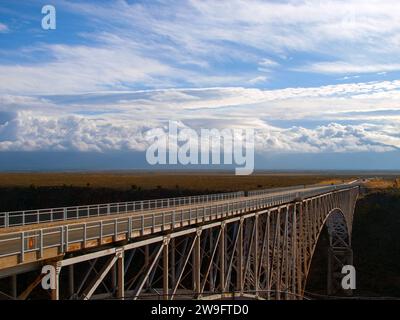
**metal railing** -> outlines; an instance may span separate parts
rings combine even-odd
[[[229,193],[225,193],[185,197],[169,198],[128,202],[100,204],[92,205],[69,207],[52,208],[6,212],[0,213],[0,228],[5,228],[15,226],[21,226],[48,222],[87,218],[91,217],[125,213],[132,212],[139,212],[158,209],[170,208],[180,206],[191,205],[199,203],[207,203],[217,201],[233,199],[244,196],[244,192],[233,192]]]
[[[138,237],[147,234],[149,229],[151,233],[178,228],[189,225],[222,218],[256,210],[280,205],[291,202],[299,197],[307,198],[334,191],[355,188],[348,184],[309,189],[302,191],[285,193],[277,195],[261,196],[239,199],[233,199],[229,202],[221,203],[200,203],[189,208],[180,207],[160,212],[148,213],[91,222],[43,228],[30,231],[23,231],[0,235],[0,257],[19,255],[19,261],[23,262],[26,254],[36,252],[39,259],[43,257],[44,249],[55,248],[61,253],[68,251],[69,246],[73,244],[80,244],[83,249],[88,241],[95,241],[100,245],[105,237],[112,237],[116,242],[121,236],[125,239],[130,239],[134,233]]]
[[[302,185],[298,185],[286,187],[280,187],[263,189],[253,190],[247,192],[248,196],[254,196],[272,193],[272,192],[287,191],[297,189],[308,189],[314,187],[330,187],[346,185],[345,183],[339,185],[329,184],[322,184]],[[355,180],[347,184],[354,184],[354,183],[359,180]]]
[[[296,189],[304,189],[307,187],[304,185],[298,185],[294,186],[286,187],[268,188],[266,189],[252,190],[247,192],[248,196],[255,196],[273,193],[274,192],[284,191],[288,191]],[[311,186],[306,186],[309,187]]]

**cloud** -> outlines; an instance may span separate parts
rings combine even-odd
[[[316,63],[296,69],[299,71],[303,71],[319,73],[334,74],[370,73],[374,73],[383,74],[386,72],[395,71],[400,71],[400,64],[370,64],[366,63],[364,64],[343,62],[339,61],[337,62],[324,62]]]
[[[88,119],[83,117],[71,116],[50,116],[52,117],[37,116],[28,112],[21,112],[15,118],[0,125],[0,151],[44,151],[48,150],[57,151],[80,151],[84,152],[91,151],[103,152],[121,150],[138,150],[143,151],[144,145],[139,142],[141,134],[138,130],[144,127],[139,125],[136,127],[128,126],[122,122],[112,124],[100,119]]]
[[[256,130],[257,149],[260,153],[305,152],[349,152],[370,151],[381,152],[394,150],[400,147],[398,124],[400,120],[400,81],[385,81],[381,82],[355,83],[306,88],[289,88],[277,90],[264,90],[252,88],[218,88],[166,89],[150,90],[103,92],[67,95],[26,96],[5,95],[0,98],[0,150],[63,150],[107,152],[121,150],[144,151],[148,143],[144,137],[148,130],[165,127],[168,120],[175,120],[190,128],[197,130],[204,128],[252,128]]]
[[[226,119],[235,123],[236,119],[268,119],[272,120],[281,119],[328,119],[332,121],[343,120],[346,113],[355,112],[370,112],[382,110],[399,110],[400,94],[400,80],[390,81],[359,83],[352,83],[306,88],[291,88],[272,90],[266,90],[254,88],[230,87],[167,89],[127,91],[105,91],[79,94],[34,96],[6,95],[0,96],[0,110],[29,111],[44,115],[60,114],[91,115],[100,115],[106,117],[111,121],[115,118],[135,119],[142,119],[146,121],[153,119],[169,119],[186,120],[209,119]],[[393,114],[381,114],[389,120]]]
[[[9,29],[7,25],[6,24],[0,23],[0,33],[4,33],[9,31]]]
[[[279,66],[279,63],[276,62],[270,59],[263,58],[258,64],[259,65],[258,70],[264,72],[271,72],[271,68],[272,69]]]
[[[188,2],[178,2],[160,1],[150,4],[128,4],[124,2],[108,7],[94,7],[87,4],[71,5],[87,16],[117,19],[126,32],[128,38],[137,38],[137,34],[129,31],[134,29],[143,31],[142,41],[148,43],[147,39],[168,39],[163,46],[166,53],[172,53],[178,47],[180,54],[207,65],[218,56],[230,57],[236,59],[259,61],[266,55],[286,55],[295,52],[303,52],[327,55],[346,64],[342,68],[364,72],[354,63],[354,59],[373,65],[372,72],[379,71],[392,70],[400,52],[399,40],[400,22],[398,18],[399,4],[397,0],[372,0],[367,3],[361,0],[291,1],[225,0],[216,2],[211,0],[201,1],[193,0]],[[321,65],[321,72],[325,73],[328,66]],[[247,48],[255,49],[261,53],[257,54]],[[271,67],[268,60],[264,61]]]
[[[127,84],[151,83],[154,87],[165,82],[158,80],[163,76],[170,75],[174,71],[168,66],[162,64],[155,60],[148,58],[139,55],[127,45],[122,45],[112,47],[106,46],[92,47],[88,46],[56,45],[43,45],[40,50],[51,56],[50,61],[29,65],[0,65],[0,92],[9,93],[22,92],[26,94],[55,93],[67,93],[85,91],[103,90],[111,87],[123,89]]]
[[[256,77],[252,79],[251,78],[248,82],[251,84],[261,83],[267,81],[268,78],[265,76],[260,76]]]
[[[50,117],[36,116],[30,113],[23,112],[0,125],[0,151],[79,151],[83,152],[92,151],[98,152],[121,151],[144,151],[149,144],[146,135],[150,130],[148,126],[144,126],[139,123],[126,123],[120,120],[112,123],[97,118],[87,118],[75,116],[54,116]],[[350,152],[371,151],[378,152],[391,151],[400,148],[400,138],[397,133],[395,125],[386,125],[382,126],[366,124],[354,125],[341,125],[334,122],[324,126],[319,126],[313,129],[308,129],[301,127],[293,127],[286,129],[266,125],[256,130],[256,153],[266,153],[309,152],[313,153],[330,152]],[[165,121],[159,121],[152,129],[165,128]],[[184,127],[190,127],[183,123]]]
[[[270,59],[263,58],[265,59],[262,59],[259,63],[260,66],[265,67],[274,67],[279,66],[279,63],[276,62]]]
[[[0,64],[0,93],[26,94],[39,93],[72,93],[105,90],[117,90],[149,88],[232,86],[257,86],[264,82],[262,76],[271,79],[271,72],[290,70],[328,74],[350,74],[399,71],[398,57],[400,53],[400,20],[398,16],[400,6],[397,0],[372,0],[367,3],[360,0],[321,0],[275,1],[244,0],[201,1],[182,1],[129,2],[123,1],[109,3],[75,2],[60,1],[57,5],[60,12],[67,12],[84,20],[87,28],[71,35],[75,43],[54,43],[45,45],[35,42],[16,48],[2,50],[0,54],[8,60],[18,52],[29,52],[29,59],[20,62]],[[291,57],[290,67],[276,61],[282,57]],[[9,29],[5,24],[0,24],[0,32]],[[314,61],[313,57],[318,57],[319,62]]]
[[[75,41],[35,42],[21,47],[1,50],[0,77],[0,150],[69,150],[106,152],[118,150],[144,150],[147,143],[143,137],[148,130],[165,126],[167,120],[175,120],[190,128],[254,128],[257,133],[257,147],[262,152],[330,152],[387,151],[399,148],[398,124],[400,120],[400,80],[350,83],[309,87],[309,83],[330,83],[315,75],[293,75],[292,71],[323,74],[344,80],[356,79],[361,74],[399,71],[400,36],[399,4],[397,0],[372,0],[367,3],[360,0],[314,0],[276,1],[240,0],[202,1],[174,1],[93,3],[59,1],[59,10],[83,19],[86,28],[70,36]],[[286,79],[297,79],[303,87],[287,87]],[[275,90],[259,89],[266,84],[284,88]],[[275,83],[273,78],[277,72],[283,72]]]

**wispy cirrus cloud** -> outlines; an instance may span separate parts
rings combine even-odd
[[[138,3],[130,5],[123,1],[116,6],[95,9],[88,5],[77,5],[81,11],[96,17],[113,17],[119,21],[119,27],[128,30],[138,28],[143,31],[143,42],[150,44],[145,38],[156,39],[165,39],[164,44],[165,53],[171,48],[180,47],[179,51],[184,54],[209,65],[210,61],[221,55],[250,62],[260,61],[263,54],[280,56],[295,55],[297,51],[330,56],[348,66],[336,72],[347,73],[349,69],[357,72],[361,70],[354,61],[363,60],[368,64],[375,64],[374,72],[382,67],[382,71],[393,70],[385,65],[395,65],[399,51],[399,39],[400,23],[398,17],[399,4],[396,0],[372,1],[366,3],[360,0],[296,1],[279,2],[271,1],[196,1],[174,3],[172,11],[170,2],[157,2],[150,4]],[[138,34],[127,31],[126,38],[137,39]],[[252,48],[259,50],[259,55],[247,49]],[[323,74],[327,70],[321,70]]]
[[[4,49],[0,54],[7,58],[22,50],[31,52],[28,59],[14,63],[0,64],[0,73],[3,77],[0,82],[0,93],[62,92],[67,93],[102,90],[175,87],[244,86],[263,87],[275,84],[275,79],[298,79],[299,83],[315,82],[326,83],[327,79],[315,77],[310,81],[309,73],[329,75],[328,81],[336,81],[338,75],[400,72],[398,60],[400,53],[400,20],[398,16],[400,5],[397,0],[372,0],[367,3],[361,0],[267,1],[252,0],[212,1],[162,1],[129,3],[121,0],[110,3],[55,1],[59,11],[83,22],[81,30],[77,25],[71,35],[73,42],[61,37],[45,45],[46,33],[41,34],[40,42],[26,42],[15,48]],[[285,87],[281,80],[278,86]],[[7,75],[10,81],[3,81]]]
[[[4,32],[8,32],[9,30],[8,26],[5,24],[0,22],[0,33]]]
[[[374,73],[391,72],[396,71],[400,71],[400,63],[386,64],[367,64],[369,63],[361,64],[358,62],[353,63],[347,62],[337,61],[335,62],[323,62],[315,63],[296,69],[299,71],[306,71],[315,73],[336,74],[353,74]]]

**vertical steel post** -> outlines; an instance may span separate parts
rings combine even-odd
[[[197,236],[194,249],[194,267],[193,265],[194,273],[194,291],[196,292],[196,296],[199,297],[201,293],[201,245],[200,247],[201,241],[201,229],[197,229]]]
[[[163,299],[168,301],[169,297],[169,238],[164,238],[163,249]]]
[[[125,297],[125,282],[124,284],[125,277],[124,258],[125,253],[124,250],[120,250],[116,253],[118,257],[116,265],[117,265],[117,288],[116,297],[119,299],[124,299]]]
[[[271,291],[270,278],[271,269],[270,258],[270,234],[271,230],[270,223],[270,211],[268,211],[267,214],[266,231],[264,231],[268,234],[266,236],[267,241],[266,246],[266,266],[267,264],[266,273],[266,284],[267,296],[267,300],[271,299],[270,298],[270,289]]]
[[[149,245],[145,245],[144,254],[145,255],[144,260],[145,260],[144,263],[147,268],[149,265]],[[145,283],[145,289],[148,289],[150,285],[150,282],[148,277],[147,276]]]
[[[59,294],[60,292],[60,287],[59,289],[60,284],[59,277],[61,269],[61,266],[57,262],[53,265],[55,269],[55,275],[53,280],[54,282],[54,287],[55,288],[51,289],[51,300],[59,300],[60,298]]]
[[[170,241],[170,258],[171,276],[171,283],[173,287],[175,286],[176,282],[176,272],[175,267],[176,263],[175,252],[175,238],[171,238]]]
[[[240,220],[239,228],[238,233],[239,231],[238,238],[238,252],[237,269],[237,273],[238,277],[237,278],[237,290],[239,291],[242,296],[243,292],[243,230],[244,220],[242,217]]]
[[[259,230],[258,229],[258,224],[259,216],[257,213],[255,216],[255,222],[254,229],[255,227],[254,240],[254,272],[255,290],[255,294],[258,298],[259,288],[259,272],[258,274],[259,267],[258,269],[259,262],[258,249],[259,243],[258,234]]]
[[[225,222],[222,222],[221,225],[221,234],[219,243],[220,249],[220,277],[221,291],[221,295],[223,295],[225,291],[225,226],[226,228]]]

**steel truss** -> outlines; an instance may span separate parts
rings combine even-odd
[[[352,263],[351,240],[352,219],[358,192],[358,187],[335,191],[305,199],[301,199],[282,205],[241,215],[208,222],[191,227],[161,232],[131,242],[127,241],[96,250],[67,255],[61,260],[44,262],[54,266],[56,271],[55,282],[55,289],[49,291],[48,297],[55,299],[216,299],[238,296],[259,299],[303,299],[304,292],[313,254],[320,234],[325,224],[328,228],[330,243],[328,289],[331,294],[337,293],[341,266]],[[42,276],[38,267],[29,273],[36,275],[26,288],[17,288],[17,276],[13,274],[3,280],[10,282],[4,295],[9,298],[25,299],[30,297],[31,293],[42,290],[39,284]]]

